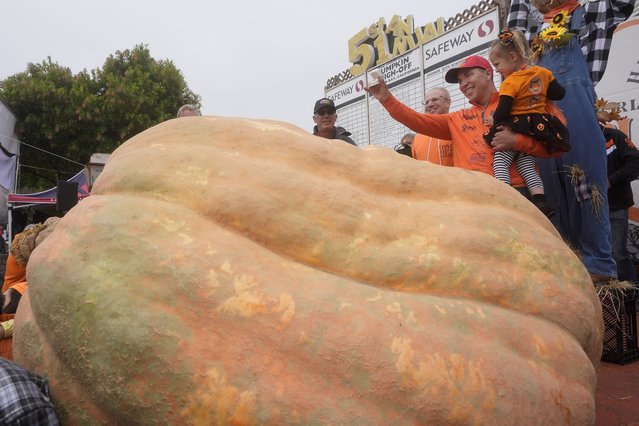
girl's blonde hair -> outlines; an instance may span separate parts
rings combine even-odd
[[[503,29],[500,33],[497,40],[494,41],[491,46],[491,50],[496,52],[503,56],[511,52],[514,52],[521,57],[527,63],[531,63],[533,59],[533,53],[523,33],[518,30]]]

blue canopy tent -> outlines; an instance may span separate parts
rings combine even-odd
[[[28,194],[24,194],[10,193],[7,198],[8,214],[8,244],[11,244],[14,235],[22,230],[25,224],[20,224],[16,219],[16,214],[21,211],[30,208],[34,208],[42,210],[47,210],[52,213],[55,213],[56,207],[58,200],[58,186],[44,191]],[[90,195],[85,169],[74,176],[66,181],[70,183],[77,184],[77,199],[80,200]],[[48,217],[53,214],[47,214]]]

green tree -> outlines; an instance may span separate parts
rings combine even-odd
[[[146,45],[136,45],[133,49],[117,52],[107,58],[103,66],[90,72],[84,71],[74,75],[69,68],[58,65],[49,58],[38,64],[28,64],[26,71],[8,77],[1,83],[0,98],[13,109],[18,118],[17,128],[21,141],[25,142],[21,149],[20,186],[36,189],[45,189],[55,185],[58,180],[67,179],[79,171],[89,160],[91,154],[97,152],[111,152],[122,143],[136,134],[158,123],[174,117],[178,108],[186,102],[200,107],[200,97],[189,89],[179,69],[169,60],[155,60]]]

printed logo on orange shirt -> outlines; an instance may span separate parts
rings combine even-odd
[[[486,161],[486,154],[482,153],[475,153],[471,155],[470,159],[470,163],[473,164],[484,164]]]
[[[539,77],[534,77],[534,78],[530,80],[528,88],[531,94],[536,95],[540,94],[542,90],[543,86],[543,85]]]
[[[465,123],[461,125],[461,131],[465,133],[468,132],[475,132],[477,126]]]

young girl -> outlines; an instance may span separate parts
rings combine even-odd
[[[562,99],[566,90],[558,83],[551,72],[544,68],[530,65],[532,53],[522,32],[506,30],[501,31],[498,40],[491,46],[489,57],[494,67],[504,78],[499,91],[499,103],[493,115],[493,124],[483,137],[490,145],[498,127],[503,125],[510,128],[514,131],[532,136],[546,147],[549,152],[565,152],[570,149],[567,129],[557,117],[546,113],[546,101]],[[509,169],[511,164],[515,160],[517,169],[524,179],[531,195],[533,203],[548,217],[552,217],[555,212],[547,203],[541,179],[536,170],[534,157],[517,151],[499,151],[494,154],[494,175],[498,179],[510,185]]]

